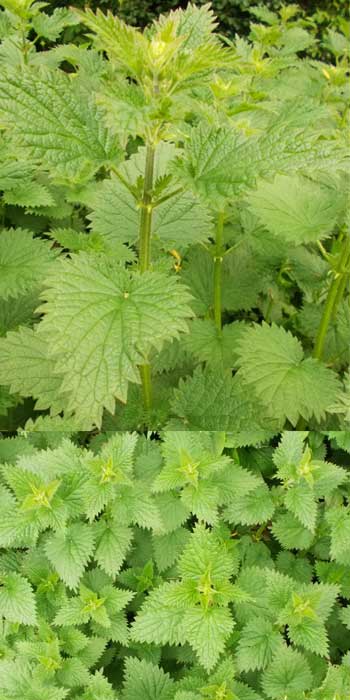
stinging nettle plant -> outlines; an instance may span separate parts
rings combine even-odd
[[[173,11],[142,32],[109,13],[60,8],[51,13],[42,2],[7,0],[1,13],[0,90],[2,229],[0,236],[0,332],[0,411],[11,416],[5,428],[35,421],[36,411],[51,412],[37,419],[67,429],[160,427],[230,429],[259,436],[288,427],[346,427],[348,421],[349,295],[350,236],[346,217],[347,151],[345,143],[347,50],[341,42],[335,50],[336,65],[330,66],[300,57],[315,41],[286,8],[271,16],[257,9],[249,40],[228,41],[215,34],[215,21],[209,5]],[[86,44],[59,43],[60,34],[80,23],[86,30]]]
[[[0,440],[0,620],[0,693],[3,700],[243,700],[347,700],[350,692],[350,587],[349,434],[340,432],[324,434],[285,431],[273,444],[265,443],[256,448],[240,448],[233,433],[216,432],[165,431],[160,441],[121,431],[114,434],[100,434],[83,447],[75,435],[63,437],[51,432],[33,433]]]

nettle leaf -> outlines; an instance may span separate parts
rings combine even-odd
[[[276,700],[280,700],[286,696],[295,697],[300,697],[303,692],[310,689],[313,683],[313,678],[308,664],[302,654],[290,647],[286,647],[276,654],[271,664],[263,674],[262,683],[262,687],[268,698]]]
[[[50,355],[56,363],[54,369],[65,377],[60,390],[69,395],[68,409],[75,412],[80,425],[100,424],[104,407],[113,413],[116,399],[126,402],[128,382],[140,382],[138,365],[144,363],[153,347],[160,350],[164,342],[187,330],[186,319],[192,314],[188,304],[190,297],[187,291],[176,279],[159,272],[133,273],[109,266],[107,259],[100,262],[83,253],[60,263],[48,280],[49,289],[43,295],[47,302],[40,308],[46,315],[41,325],[43,336],[48,342]]]
[[[32,588],[27,579],[15,572],[11,572],[4,574],[0,574],[0,616],[5,618],[9,622],[30,625],[35,625],[37,621],[36,604],[34,594]]]
[[[345,146],[340,142],[330,139],[321,139],[319,132],[312,129],[312,124],[315,119],[320,119],[322,108],[310,101],[286,102],[278,106],[277,114],[271,114],[260,133],[252,138],[247,138],[224,126],[215,127],[203,124],[193,129],[185,146],[184,155],[175,162],[173,170],[181,181],[217,209],[221,207],[239,191],[246,189],[254,184],[257,178],[274,176],[278,172],[294,172],[300,170],[307,172],[347,169],[348,157]],[[325,107],[324,116],[329,116]]]
[[[290,487],[287,491],[284,498],[284,502],[288,510],[290,510],[302,524],[302,525],[307,528],[313,533],[315,530],[317,515],[317,504],[315,500],[314,492],[312,487],[306,483],[301,483]]]
[[[277,516],[272,525],[272,532],[284,549],[291,550],[296,549],[307,550],[311,545],[314,538],[312,533],[300,523],[301,522],[290,513],[285,513]]]
[[[118,700],[117,696],[112,686],[108,681],[101,671],[95,671],[94,675],[90,677],[86,690],[82,696],[82,700]]]
[[[349,605],[344,608],[342,608],[339,612],[339,617],[342,623],[346,626],[349,631],[350,629],[350,605]]]
[[[256,190],[249,195],[248,202],[250,208],[264,226],[274,234],[296,244],[306,243],[319,240],[329,235],[333,231],[343,207],[344,202],[336,191],[321,186],[299,175],[277,175],[272,183],[260,181]]]
[[[180,380],[178,388],[174,392],[172,403],[172,414],[177,417],[167,426],[172,429],[203,430],[219,430],[226,429],[236,432],[237,444],[256,444],[265,438],[275,432],[277,424],[267,413],[258,399],[249,395],[243,382],[227,373],[196,368],[192,376],[185,380]]]
[[[184,347],[196,357],[201,362],[205,361],[211,367],[221,366],[225,368],[230,367],[234,367],[237,359],[236,349],[236,345],[241,338],[246,326],[245,322],[237,321],[223,326],[222,331],[218,330],[213,321],[196,318],[191,322],[189,335],[184,338]]]
[[[241,633],[236,656],[236,660],[239,670],[246,671],[264,668],[271,663],[273,658],[283,645],[283,639],[280,633],[269,620],[263,618],[259,618],[253,620],[245,625]]]
[[[249,524],[249,525],[261,523],[269,520],[274,514],[275,506],[269,490],[265,483],[263,483],[247,494],[242,495],[238,498],[233,498],[225,510],[225,516],[230,522],[235,523]]]
[[[135,198],[125,183],[136,187],[137,179],[144,176],[146,152],[144,147],[140,147],[139,151],[119,166],[119,170],[125,182],[114,175],[107,179],[97,188],[92,200],[92,211],[89,215],[92,225],[92,231],[101,235],[111,242],[133,243],[138,239],[141,211]],[[176,246],[182,249],[186,248],[190,245],[207,240],[212,232],[212,220],[208,210],[202,205],[194,195],[185,191],[178,193],[155,207],[153,211],[152,224],[152,237],[167,249]],[[169,164],[174,158],[177,151],[172,144],[161,142],[156,148],[154,179],[155,183],[166,176],[169,169]],[[169,184],[164,192],[163,196],[173,192],[176,186]]]
[[[190,140],[186,143],[184,157],[179,158],[173,166],[173,170],[182,182],[199,194],[201,197],[217,207],[235,194],[236,188],[236,178],[233,167],[227,168],[228,163],[232,163],[237,147],[238,139],[234,132],[226,127],[211,127],[202,122],[198,127],[191,131]]]
[[[164,535],[155,535],[153,539],[154,557],[159,571],[163,572],[171,566],[172,566],[184,549],[184,546],[188,544],[190,534],[188,530],[182,527]]]
[[[199,661],[208,672],[215,666],[220,656],[224,650],[226,641],[233,629],[233,621],[230,613],[227,609],[216,607],[210,607],[206,609],[199,607],[195,607],[190,610],[186,611],[184,621],[184,632],[189,643],[198,655]]]
[[[92,529],[87,524],[77,523],[69,526],[65,531],[56,533],[47,542],[45,546],[45,553],[59,575],[69,588],[76,588],[87,564],[91,557],[94,549],[94,535]]]
[[[246,330],[238,345],[238,374],[247,386],[251,388],[266,407],[270,406],[273,414],[276,418],[287,419],[295,426],[299,417],[310,419],[313,415],[319,421],[323,419],[338,393],[338,381],[335,373],[313,358],[304,358],[303,350],[300,341],[289,332],[274,324],[264,323],[260,326],[256,325]]]
[[[55,361],[49,357],[49,348],[45,338],[38,333],[38,329],[33,329],[21,326],[18,331],[10,331],[5,338],[0,338],[0,382],[10,387],[11,393],[17,393],[21,396],[27,397],[32,396],[36,401],[35,407],[39,410],[44,410],[50,408],[53,414],[60,412],[64,407],[66,403],[60,393],[60,388],[62,381],[62,377],[55,373]]]
[[[174,683],[170,676],[161,669],[148,661],[130,657],[125,660],[125,668],[122,699],[125,700],[172,700],[174,692]]]
[[[0,82],[0,112],[2,121],[11,131],[11,135],[22,148],[26,149],[28,155],[41,162],[58,180],[81,181],[89,179],[100,167],[120,158],[121,154],[116,138],[108,133],[103,124],[99,110],[92,99],[63,71],[40,70],[27,69],[15,74],[11,72],[3,73]]]
[[[95,533],[96,535],[96,545],[95,559],[101,567],[107,574],[114,575],[118,573],[122,565],[133,538],[133,533],[131,528],[123,526],[117,526],[116,522],[109,523],[101,519],[96,525]]]
[[[175,584],[166,582],[153,591],[151,591],[140,609],[132,626],[131,636],[135,641],[160,644],[181,644],[183,641],[183,606],[174,606],[173,601],[174,588]]]
[[[3,198],[5,203],[25,207],[29,207],[32,209],[36,207],[55,207],[55,201],[49,189],[44,185],[35,181],[29,181],[20,184],[17,188],[5,192]],[[42,239],[35,239],[40,241]]]
[[[50,244],[27,230],[20,229],[1,229],[0,234],[0,298],[5,299],[12,297],[17,297],[25,292],[30,292],[41,284],[56,254],[50,248]]]
[[[72,11],[67,8],[61,7],[57,7],[51,15],[48,15],[42,12],[33,17],[31,24],[37,35],[54,42],[59,36],[65,27],[78,24],[78,20]]]

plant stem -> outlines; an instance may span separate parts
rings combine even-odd
[[[155,150],[153,144],[148,144],[146,150],[146,157],[144,181],[141,212],[139,234],[139,262],[141,274],[149,270],[151,257],[151,244],[152,222],[153,209],[152,194],[154,170]],[[144,408],[149,411],[152,405],[152,393],[151,368],[149,362],[140,366],[140,370]]]
[[[154,167],[155,152],[154,145],[147,145],[144,183],[141,207],[141,214],[139,234],[139,253],[140,269],[142,273],[148,270],[150,265],[151,232],[152,226],[153,205],[152,200],[152,194]]]
[[[314,358],[321,360],[323,355],[325,341],[330,322],[335,317],[338,306],[342,299],[346,288],[346,280],[348,273],[346,267],[350,259],[350,237],[346,234],[342,242],[342,246],[337,265],[335,270],[335,274],[328,292],[327,298],[317,336],[313,353]]]
[[[215,243],[214,270],[214,320],[217,328],[220,332],[222,328],[222,273],[223,251],[223,236],[224,212],[220,211],[218,214]]]
[[[144,364],[140,366],[140,372],[142,384],[143,404],[145,409],[148,411],[152,408],[152,388],[151,371],[151,367],[149,363],[148,364]]]

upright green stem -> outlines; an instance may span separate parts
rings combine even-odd
[[[220,211],[218,214],[215,243],[214,270],[214,320],[217,328],[220,332],[222,328],[222,273],[223,251],[223,236],[224,216],[224,212]]]
[[[141,274],[145,272],[150,268],[151,252],[151,244],[152,222],[153,208],[152,195],[154,170],[155,152],[154,145],[148,144],[146,151],[146,157],[144,183],[141,205],[141,213],[139,233],[139,262]],[[140,372],[142,384],[143,401],[145,410],[150,410],[152,403],[152,395],[151,368],[149,362],[140,366]]]
[[[313,358],[322,359],[325,341],[330,322],[335,317],[338,306],[342,299],[346,288],[346,282],[348,273],[347,266],[350,261],[350,237],[346,234],[342,242],[342,246],[337,266],[335,270],[335,274],[329,289],[327,298],[317,336],[313,353]]]
[[[155,152],[154,146],[149,144],[146,150],[146,157],[143,193],[141,204],[141,214],[139,234],[139,253],[140,269],[142,273],[149,269],[150,265],[151,237],[153,209],[152,195],[154,168]]]

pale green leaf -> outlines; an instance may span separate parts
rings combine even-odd
[[[132,626],[131,634],[133,639],[139,642],[144,642],[160,644],[182,644],[184,637],[183,621],[184,615],[184,611],[182,606],[175,607],[173,601],[174,589],[175,584],[166,582],[161,586],[150,592],[148,596],[137,614]]]
[[[268,698],[275,700],[279,700],[290,695],[293,697],[302,696],[303,691],[311,689],[313,680],[308,663],[301,654],[290,647],[286,647],[276,654],[271,664],[263,674],[262,683],[262,687]]]
[[[43,206],[48,207],[55,206],[55,201],[49,189],[44,185],[35,181],[29,181],[19,185],[19,186],[4,193],[4,202],[11,205],[34,208]],[[39,241],[42,239],[34,239]]]
[[[236,659],[238,667],[240,671],[246,671],[265,668],[271,662],[274,655],[278,652],[282,645],[283,639],[280,633],[275,629],[270,621],[264,618],[257,618],[246,624],[241,632],[237,650]]]
[[[295,244],[314,242],[331,234],[342,211],[342,199],[336,191],[323,187],[299,175],[277,175],[272,182],[260,181],[256,190],[249,195],[248,200],[250,208],[267,230],[280,237]]]
[[[313,533],[315,530],[317,515],[317,505],[312,487],[306,483],[301,483],[292,486],[287,490],[284,499],[285,504],[287,509],[292,512],[295,517],[300,521],[303,526],[307,528]]]
[[[208,607],[207,609],[200,607],[194,607],[185,611],[184,618],[184,633],[188,642],[197,654],[199,662],[208,672],[214,667],[225,648],[226,641],[233,629],[233,621],[229,610],[217,607]]]
[[[37,288],[42,282],[55,256],[51,250],[48,242],[34,236],[31,231],[20,229],[1,229],[0,234],[0,297],[4,299],[11,297],[17,297],[25,292],[29,292]]]
[[[32,396],[36,401],[36,409],[43,410],[50,408],[53,413],[60,412],[64,406],[65,402],[60,394],[60,386],[62,382],[62,377],[55,373],[55,362],[49,357],[47,341],[37,331],[30,328],[20,327],[18,331],[10,331],[5,338],[0,338],[0,383],[10,386],[10,391],[25,397]]]
[[[313,540],[313,535],[310,530],[303,527],[299,520],[294,517],[291,513],[286,513],[276,516],[272,525],[272,532],[282,547],[288,550],[295,550],[293,549],[305,550],[309,549]]]
[[[161,669],[153,664],[141,659],[131,657],[126,659],[125,666],[122,700],[173,700],[174,688],[174,683],[170,676]]]
[[[66,26],[70,26],[78,23],[76,16],[68,8],[62,7],[56,7],[51,15],[41,12],[39,13],[33,18],[31,23],[37,35],[51,41],[56,41],[56,40]]]
[[[3,73],[0,80],[0,113],[2,123],[11,130],[11,134],[27,153],[46,167],[60,180],[83,181],[89,178],[102,166],[119,157],[120,153],[115,137],[109,135],[103,124],[100,112],[93,101],[68,74],[61,71],[39,70],[37,68],[24,70],[17,73]]]
[[[125,403],[129,381],[140,383],[138,366],[146,361],[152,348],[160,350],[165,340],[178,337],[179,333],[187,330],[186,318],[191,315],[187,290],[174,278],[158,272],[132,273],[108,265],[107,259],[100,261],[82,253],[69,260],[63,261],[53,272],[48,281],[49,287],[44,296],[47,301],[42,307],[45,317],[41,325],[44,337],[48,342],[50,355],[55,362],[56,371],[64,376],[61,390],[69,395],[68,409],[75,412],[80,426],[100,425],[104,407],[114,413],[116,397]]]
[[[69,588],[76,588],[87,564],[91,557],[94,549],[94,537],[92,529],[87,524],[79,523],[70,525],[63,533],[58,532],[49,539],[45,546],[45,551],[48,558],[59,575]]]
[[[188,543],[190,535],[189,531],[184,528],[178,528],[172,532],[162,535],[155,535],[153,539],[154,557],[159,571],[162,572],[172,566],[181,554],[184,548]]]
[[[34,594],[32,588],[27,579],[15,572],[4,574],[0,574],[0,616],[13,623],[20,623],[28,625],[36,625],[36,604]]]
[[[115,522],[111,523],[102,519],[96,523],[95,535],[96,534],[96,545],[95,559],[101,567],[107,574],[116,575],[119,571],[122,565],[133,538],[133,534],[131,529],[122,525],[117,525]]]
[[[337,395],[338,381],[335,373],[313,358],[304,358],[301,342],[289,332],[274,324],[264,323],[260,326],[256,325],[246,330],[237,347],[239,357],[238,364],[240,368],[238,374],[249,387],[277,419],[287,419],[295,426],[300,415],[307,420],[314,416],[318,421],[322,420]]]

